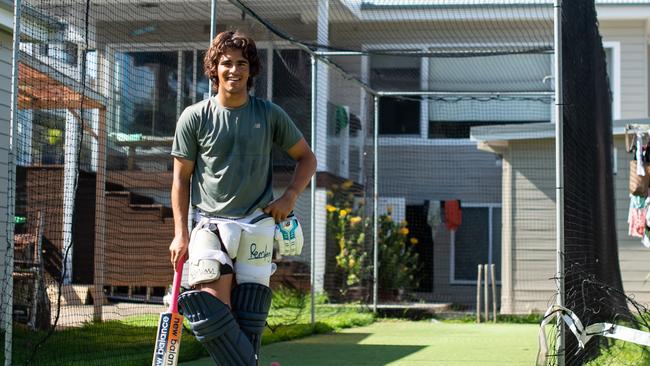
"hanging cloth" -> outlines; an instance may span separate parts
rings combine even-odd
[[[448,230],[453,231],[457,231],[461,224],[462,220],[461,208],[459,200],[449,200],[445,202],[444,210],[445,216],[445,224]]]

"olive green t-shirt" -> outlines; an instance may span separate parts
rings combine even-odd
[[[205,214],[229,217],[241,217],[251,214],[255,209],[265,207],[273,200],[272,187],[272,161],[271,157],[272,145],[275,144],[285,151],[292,147],[302,138],[302,134],[287,114],[278,105],[249,95],[248,103],[238,108],[227,108],[220,105],[214,96],[185,108],[177,123],[171,154],[176,157],[194,161],[195,165],[191,186],[191,204]]]

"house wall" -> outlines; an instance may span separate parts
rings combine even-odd
[[[12,57],[12,35],[10,31],[4,27],[0,25],[0,234],[2,243],[9,243],[13,242],[12,234],[14,230],[7,226],[14,217],[8,218],[7,213],[9,190],[10,128],[11,81]],[[6,293],[7,276],[11,274],[12,268],[5,268],[4,263],[0,265],[0,284],[0,292]],[[0,326],[4,325],[4,314],[5,304],[0,304]],[[6,245],[0,245],[0,258],[6,259]],[[4,7],[0,7],[0,11],[5,15],[11,14]]]
[[[554,294],[554,283],[551,279],[555,272],[555,194],[554,143],[552,139],[538,140],[511,141],[509,147],[504,154],[504,168],[503,175],[504,199],[502,211],[503,230],[502,235],[502,276],[501,313],[525,313],[545,311]]]
[[[509,194],[504,193],[502,250],[504,254],[502,271],[503,291],[501,295],[501,313],[525,313],[545,311],[555,292],[555,287],[552,278],[555,272],[555,199],[554,182],[555,176],[553,139],[540,140],[511,141],[504,158],[509,164],[504,163],[503,181],[504,191],[508,187],[512,187]],[[620,267],[624,290],[642,304],[650,303],[650,284],[644,283],[650,271],[647,264],[650,260],[650,250],[644,247],[639,238],[629,236],[627,220],[629,205],[628,178],[630,157],[625,151],[624,136],[614,135],[614,147],[617,151],[614,178],[615,208],[615,218]]]
[[[450,143],[445,145],[395,146],[379,146],[379,195],[385,197],[404,197],[407,205],[423,205],[425,200],[436,202],[452,199],[459,199],[462,203],[501,203],[501,160],[494,154],[478,151],[475,145]],[[475,285],[450,283],[450,271],[451,247],[450,232],[442,225],[438,225],[433,232],[433,287],[430,294],[426,295],[427,300],[458,303],[470,305],[475,302],[476,290]]]
[[[598,25],[604,42],[620,42],[620,51],[621,63],[620,67],[621,99],[621,118],[647,118],[648,114],[648,56],[646,34],[646,21],[632,21],[603,21]]]

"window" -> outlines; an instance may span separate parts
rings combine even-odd
[[[506,55],[460,58],[432,58],[428,60],[428,79],[429,89],[433,91],[494,92],[552,92],[551,66],[552,54],[525,54],[523,55]],[[429,125],[428,138],[468,138],[471,126],[510,123],[545,122],[551,121],[550,97],[545,100],[533,98],[450,97],[436,100],[430,100],[428,104]]]
[[[421,70],[419,57],[410,57],[379,55],[371,55],[370,60],[370,85],[376,90],[386,91],[394,88],[398,84],[400,90],[420,90],[420,76]],[[379,101],[379,135],[420,135],[420,114],[421,102],[417,100],[401,98],[382,97]]]
[[[452,235],[451,246],[451,283],[460,284],[471,284],[476,283],[477,275],[477,265],[482,264],[495,264],[495,279],[500,282],[501,260],[501,208],[496,205],[484,206],[474,206],[462,205],[462,226]]]
[[[621,118],[620,79],[620,42],[613,42],[607,41],[603,43],[606,60],[606,68],[608,75],[610,88],[612,95],[612,115],[614,119],[620,119]]]

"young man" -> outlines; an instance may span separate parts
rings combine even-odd
[[[179,307],[190,322],[193,331],[218,365],[253,365],[257,362],[261,338],[271,301],[269,282],[275,224],[286,219],[294,208],[297,199],[317,169],[315,156],[300,132],[287,114],[275,104],[249,95],[254,78],[259,73],[260,65],[254,40],[239,32],[221,32],[211,43],[204,60],[206,74],[212,82],[217,94],[185,109],[177,124],[172,153],[174,160],[173,182],[171,195],[175,226],[175,236],[170,246],[171,260],[173,266],[188,252],[189,283],[196,290],[183,293],[179,298]],[[292,180],[282,196],[273,201],[271,148],[274,144],[285,150],[297,162]],[[193,231],[188,233],[188,208],[190,200],[195,212]]]

